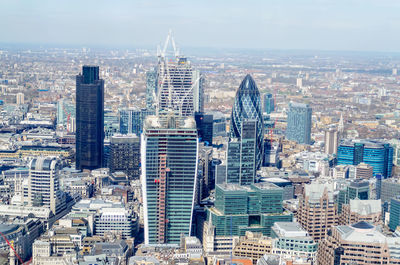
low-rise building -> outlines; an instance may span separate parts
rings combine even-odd
[[[254,265],[262,257],[266,254],[272,253],[273,242],[272,238],[263,236],[261,233],[246,232],[245,236],[240,237],[238,244],[235,247],[232,254],[236,257],[251,258]]]
[[[352,225],[333,226],[326,238],[320,242],[318,250],[318,265],[344,264],[400,264],[400,253],[399,249],[400,245],[400,238],[396,237],[388,237],[381,232],[379,228],[364,221],[359,222]]]
[[[300,259],[310,260],[314,262],[316,261],[317,247],[318,245],[308,233],[307,231],[303,229],[299,223],[295,222],[276,222],[272,228],[274,240],[275,238],[272,253],[276,254],[282,257],[290,256],[294,258]]]

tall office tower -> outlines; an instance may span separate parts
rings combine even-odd
[[[296,80],[296,86],[300,88],[302,88],[303,84],[303,82],[301,81],[303,81],[301,77],[298,77]]]
[[[328,154],[337,154],[338,145],[338,141],[339,137],[338,136],[338,131],[335,129],[332,128],[325,131],[325,153]]]
[[[342,210],[342,206],[345,204],[349,204],[349,203],[351,199],[355,199],[357,198],[361,200],[366,200],[370,199],[370,193],[369,182],[365,180],[361,179],[355,179],[350,183],[343,189],[339,191],[339,193],[337,197],[338,202],[338,213],[340,214]]]
[[[119,115],[120,133],[123,134],[135,134],[139,136],[142,133],[143,129],[143,124],[147,116],[151,115],[155,115],[155,110],[151,109],[122,109],[120,110],[119,111]]]
[[[73,119],[77,118],[76,117],[76,107],[71,100],[62,99],[57,102],[57,126],[60,127],[64,127],[69,132],[74,132]]]
[[[203,113],[197,112],[195,114],[195,119],[199,135],[199,140],[207,145],[211,146],[212,145],[213,135],[213,115],[208,115]]]
[[[28,185],[27,202],[29,206],[44,207],[49,208],[53,213],[54,215],[58,215],[66,210],[66,201],[64,193],[60,190],[59,179],[59,171],[61,168],[61,161],[55,157],[39,157],[31,160],[29,164],[29,172]]]
[[[343,116],[341,113],[340,119],[338,125],[338,131],[340,135],[341,139],[343,137],[345,129],[344,124]]]
[[[117,133],[116,135],[112,136],[110,140],[110,151],[109,166],[112,173],[117,171],[121,171],[126,173],[130,179],[138,179],[140,176],[140,138],[133,134],[122,135]]]
[[[25,103],[24,98],[24,93],[20,93],[22,92],[16,94],[16,103],[17,105],[21,105]]]
[[[178,112],[180,116],[186,117],[191,116],[196,112],[204,112],[204,97],[203,92],[204,79],[198,70],[194,69],[186,57],[179,55],[179,54],[175,47],[175,43],[170,32],[167,38],[163,51],[159,51],[157,73],[158,86],[157,88],[158,96],[157,100],[158,104],[158,110],[163,111],[174,110]],[[166,53],[167,48],[170,40],[174,49],[174,59],[167,58]]]
[[[234,138],[228,143],[227,160],[227,172],[226,183],[234,183],[242,185],[249,185],[254,183],[257,169],[256,164],[257,145],[257,130],[258,120],[243,119],[241,127],[241,139]]]
[[[99,78],[99,66],[83,66],[82,73],[76,76],[76,168],[81,170],[86,169],[90,170],[102,167],[104,139],[104,80]]]
[[[389,143],[381,141],[375,140],[350,140],[346,141],[342,141],[338,148],[338,165],[357,165],[363,162],[373,167],[373,175],[380,174],[385,178],[390,177],[392,173],[393,155],[393,147],[391,147]]]
[[[213,151],[212,147],[201,144],[199,146],[199,154],[198,175],[197,198],[197,202],[199,202],[205,198],[209,196],[210,192],[214,187],[214,182],[215,182],[212,170],[212,157]]]
[[[334,191],[333,184],[317,183],[312,183],[304,186],[303,193],[299,200],[299,207],[297,213],[297,220],[309,233],[314,239],[315,241],[319,241],[325,237],[328,230],[331,226],[336,225],[338,221],[334,197]]]
[[[145,120],[144,131],[141,137],[141,157],[142,167],[141,180],[143,192],[145,244],[166,243],[180,243],[181,233],[187,236],[191,234],[192,218],[195,194],[195,185],[197,181],[198,142],[196,125],[193,117],[184,118],[170,112],[166,115],[150,116]]]
[[[231,115],[230,138],[237,138],[240,140],[242,136],[242,124],[245,119],[251,119],[256,120],[257,124],[256,125],[256,171],[261,167],[263,158],[264,133],[264,129],[262,113],[261,104],[260,94],[256,84],[252,77],[248,74],[243,80],[240,85],[236,93],[234,104]]]
[[[390,204],[390,218],[388,226],[389,226],[390,230],[395,231],[400,224],[400,197],[399,195],[394,198],[391,199]]]
[[[380,198],[384,204],[384,202],[386,202],[390,203],[391,199],[396,197],[396,196],[400,195],[400,183],[398,178],[389,178],[387,179],[381,180],[381,183]],[[380,175],[376,176],[379,177]]]
[[[105,140],[109,140],[112,136],[120,131],[119,124],[119,114],[109,109],[105,109],[104,112],[104,126],[105,136]]]
[[[157,97],[157,71],[155,70],[151,70],[146,73],[146,107],[148,110],[152,110],[155,111],[156,104],[156,100],[155,97]]]
[[[289,105],[289,109],[287,119],[286,139],[294,141],[300,144],[310,144],[311,142],[312,113],[312,108],[307,104],[298,103],[290,102]]]
[[[282,203],[283,189],[271,183],[254,183],[249,186],[242,186],[235,184],[217,184],[215,192],[215,203],[213,207],[207,208],[207,222],[216,227],[214,237],[223,236],[244,236],[246,231],[259,232],[266,236],[271,236],[271,228],[275,222],[291,222],[293,217],[291,213],[283,212]]]
[[[334,226],[326,238],[320,242],[318,248],[317,261],[319,265],[354,264],[400,264],[400,255],[398,249],[398,245],[400,245],[400,238],[387,236],[383,233],[381,228],[368,223],[364,221],[359,222],[351,225]]]
[[[393,164],[400,167],[400,140],[398,139],[392,139],[387,142],[393,147]]]
[[[213,136],[224,136],[224,138],[227,134],[227,129],[226,131],[227,124],[227,120],[223,113],[214,111],[213,113],[212,111],[213,119]]]
[[[265,95],[264,93],[263,107],[263,111],[268,114],[269,114],[274,111],[275,107],[275,103],[272,94],[268,93],[266,93]]]

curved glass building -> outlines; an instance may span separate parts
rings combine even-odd
[[[341,142],[338,148],[338,165],[357,165],[363,162],[373,167],[373,175],[381,174],[385,178],[390,177],[392,172],[393,156],[393,147],[388,143],[383,141],[375,140],[349,140]]]
[[[242,138],[242,130],[243,120],[248,119],[257,120],[256,131],[256,169],[259,169],[262,163],[263,145],[264,136],[263,125],[262,109],[260,93],[256,84],[252,77],[248,74],[243,80],[240,85],[235,97],[235,101],[232,110],[231,118],[230,135],[231,138]]]

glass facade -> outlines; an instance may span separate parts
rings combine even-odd
[[[110,138],[110,153],[109,166],[112,173],[117,171],[121,171],[126,173],[130,179],[138,179],[140,172],[140,139],[136,135],[130,134],[132,135],[116,135]]]
[[[104,81],[99,78],[99,66],[83,66],[82,74],[76,75],[76,168],[81,170],[86,169],[90,170],[102,167],[104,143]]]
[[[274,97],[273,99],[272,94],[268,93],[266,93],[265,95],[264,93],[263,104],[263,111],[268,114],[269,114],[275,110]]]
[[[263,121],[260,94],[255,82],[250,75],[246,75],[246,76],[240,85],[238,90],[237,90],[231,116],[230,137],[235,138],[241,139],[242,135],[242,126],[244,119],[253,119],[257,121],[256,140],[256,169],[260,168],[262,164],[263,154],[264,128]]]
[[[143,130],[143,123],[147,116],[151,115],[155,115],[155,111],[150,109],[140,109],[142,110],[134,109],[122,109],[120,110],[119,111],[119,123],[120,133],[123,134],[133,134],[131,133],[138,135],[139,137]]]
[[[71,121],[71,117],[72,119],[76,119],[76,106],[69,100],[61,99],[61,100],[57,102],[57,126],[62,126],[68,130],[68,131],[72,131]]]
[[[204,106],[204,97],[203,92],[204,78],[199,71],[194,68],[186,57],[177,56],[174,60],[163,57],[159,57],[159,62],[157,68],[157,89],[156,87],[157,95],[158,109],[161,111],[167,111],[171,109],[178,112],[180,116],[186,117],[194,115],[194,112],[203,112]]]
[[[396,198],[392,198],[390,202],[390,218],[388,226],[389,226],[390,230],[395,231],[398,226],[400,226],[400,198],[398,197]]]
[[[195,119],[199,135],[199,141],[204,142],[206,146],[210,146],[212,145],[213,135],[213,115],[205,114],[200,112],[196,112],[195,115]]]
[[[312,108],[306,104],[290,102],[289,105],[289,109],[288,113],[287,118],[286,139],[294,141],[300,144],[311,144],[311,138],[312,116]]]
[[[164,122],[158,117],[149,117],[149,119],[157,119],[153,122],[149,122],[145,127],[142,136],[141,158],[142,162],[142,175],[141,180],[143,192],[144,206],[145,240],[145,244],[168,243],[179,243],[181,235],[189,236],[192,222],[192,214],[193,210],[195,185],[197,178],[197,169],[198,143],[196,126],[193,117],[187,124],[193,124],[191,128],[177,125],[173,116]]]
[[[258,183],[248,186],[242,186],[235,184],[216,184],[215,206],[207,209],[207,220],[213,224],[216,228],[215,236],[231,236],[244,236],[246,231],[260,232],[267,236],[271,236],[271,228],[276,221],[292,221],[292,215],[288,213],[283,213],[282,200],[283,190],[275,185],[267,183]]]
[[[338,148],[338,165],[357,165],[362,162],[363,162],[373,167],[373,175],[380,174],[385,178],[390,177],[392,172],[393,158],[393,148],[387,143],[379,141],[373,140],[361,140],[357,141],[346,141],[341,143]]]
[[[370,193],[369,182],[361,179],[356,179],[350,183],[345,189],[339,191],[338,199],[338,212],[340,215],[343,204],[349,204],[350,200],[358,198],[358,199],[362,200],[366,200],[370,199]]]
[[[156,97],[158,92],[157,89],[157,72],[154,70],[150,71],[149,70],[146,74],[146,108],[150,110],[155,110],[156,102],[155,98],[153,97]]]

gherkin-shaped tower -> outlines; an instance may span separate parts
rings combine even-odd
[[[263,154],[263,140],[264,136],[263,123],[260,93],[256,84],[252,77],[248,74],[243,80],[240,85],[235,97],[235,101],[232,110],[231,118],[230,135],[231,138],[237,138],[241,139],[242,127],[243,121],[246,119],[257,119],[256,146],[256,169],[260,168],[262,164]]]

